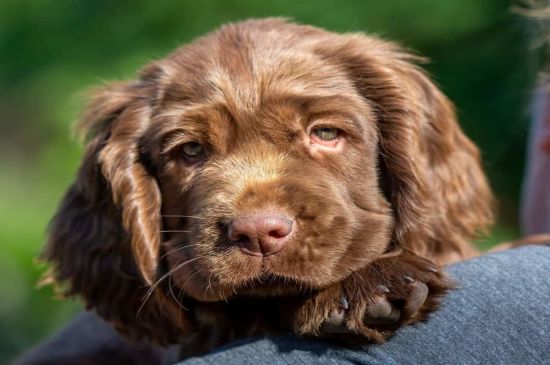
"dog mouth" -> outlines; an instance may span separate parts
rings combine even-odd
[[[241,285],[236,291],[236,296],[268,297],[294,295],[308,290],[312,290],[314,289],[304,282],[291,278],[269,273],[264,273],[259,276]]]
[[[246,273],[233,266],[226,268],[228,272],[225,276],[207,269],[209,262],[203,262],[204,257],[192,255],[178,258],[175,264],[169,258],[167,267],[170,278],[170,285],[174,284],[191,297],[200,301],[216,301],[225,300],[236,297],[271,297],[296,295],[315,288],[308,281],[306,277],[292,277],[274,267],[271,262],[273,256],[264,257],[247,255],[239,252],[247,260],[244,266],[248,269]],[[183,266],[177,262],[190,263]],[[239,275],[235,274],[240,271]]]
[[[231,293],[227,295],[227,291],[225,287],[218,288],[222,300],[232,299],[241,297],[258,298],[285,297],[302,295],[306,292],[315,290],[314,288],[300,281],[270,274],[265,274],[239,285],[237,285],[231,288]],[[213,300],[217,301],[221,299],[214,296],[206,299],[209,301]]]

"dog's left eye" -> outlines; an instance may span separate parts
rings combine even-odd
[[[321,126],[311,130],[310,137],[310,142],[312,146],[321,146],[325,148],[336,148],[340,143],[342,135],[342,131],[339,129],[331,127],[321,127]]]
[[[338,138],[341,131],[335,128],[325,127],[321,127],[323,128],[317,128],[313,130],[314,135],[323,141],[332,141]]]
[[[183,154],[187,159],[194,160],[201,158],[204,153],[204,149],[202,145],[200,143],[196,142],[190,142],[183,144],[182,149]]]

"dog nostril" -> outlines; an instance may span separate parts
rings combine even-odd
[[[250,241],[250,237],[244,234],[238,234],[233,241],[238,242],[246,242]]]
[[[288,233],[282,232],[278,230],[273,230],[268,233],[269,236],[278,239],[284,237],[287,235],[288,235]]]

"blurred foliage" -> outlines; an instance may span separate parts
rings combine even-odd
[[[366,31],[397,41],[433,60],[427,67],[443,89],[456,103],[461,122],[467,134],[481,147],[486,167],[500,202],[500,224],[484,243],[484,247],[516,235],[517,205],[523,166],[529,104],[535,69],[528,61],[525,25],[519,17],[509,13],[509,2],[501,0],[472,0],[450,1],[422,0],[302,0],[209,0],[193,1],[97,0],[93,1],[73,0],[3,0],[0,4],[0,223],[0,283],[3,295],[0,301],[0,363],[54,330],[79,308],[78,303],[55,301],[50,288],[34,289],[42,269],[33,262],[41,247],[47,223],[77,167],[81,149],[70,136],[70,125],[77,116],[84,90],[105,80],[131,78],[139,67],[150,60],[161,57],[177,46],[226,22],[252,17],[283,16],[336,31]]]

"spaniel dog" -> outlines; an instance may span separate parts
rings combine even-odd
[[[180,48],[167,57],[145,66],[135,81],[109,84],[96,91],[80,125],[87,147],[75,182],[68,190],[50,227],[44,258],[52,264],[50,276],[69,295],[82,296],[87,306],[128,338],[166,345],[181,344],[184,356],[200,353],[234,339],[260,334],[283,333],[381,342],[400,326],[424,319],[452,284],[440,267],[477,254],[469,242],[492,222],[492,196],[480,164],[480,153],[458,126],[452,104],[416,64],[422,60],[391,43],[361,34],[337,34],[277,18],[233,23]]]

